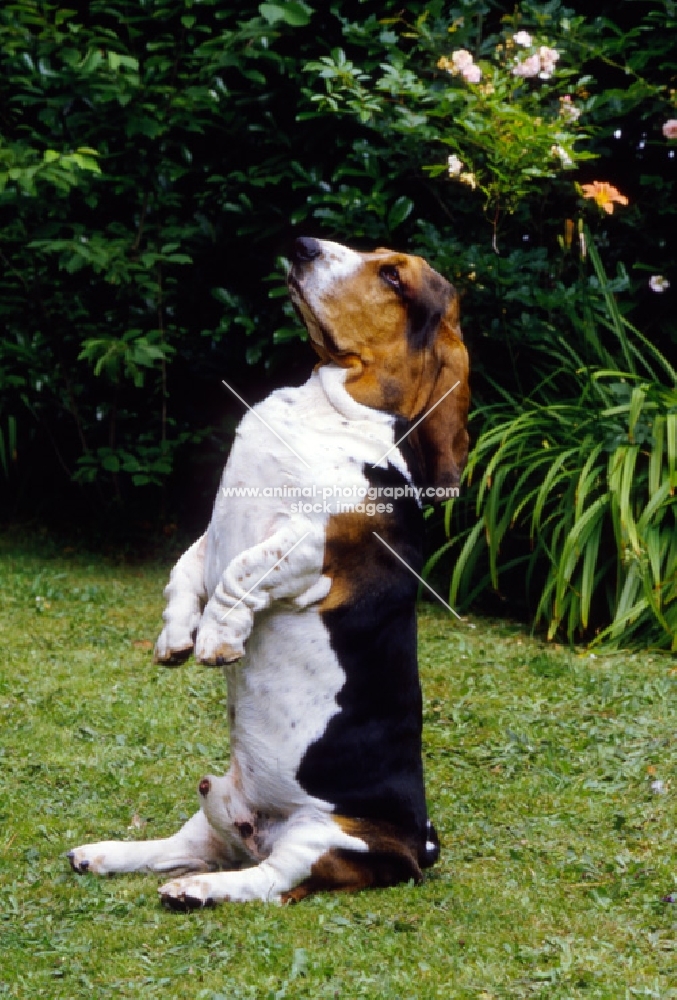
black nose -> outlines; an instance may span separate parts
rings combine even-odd
[[[292,258],[295,263],[309,262],[321,255],[321,247],[318,240],[312,238],[300,237],[295,240],[292,251]]]

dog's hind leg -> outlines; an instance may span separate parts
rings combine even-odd
[[[279,826],[270,854],[256,866],[236,871],[224,871],[173,879],[158,889],[164,904],[175,909],[186,909],[215,904],[226,901],[239,902],[255,900],[282,902],[292,897],[291,890],[314,875],[318,864],[323,868],[325,859],[337,855],[367,856],[368,846],[362,839],[346,834],[330,815],[314,812],[308,815],[296,814]],[[333,886],[337,888],[358,888],[362,886],[350,884]]]
[[[190,872],[206,872],[239,865],[247,856],[236,836],[230,839],[214,830],[201,809],[175,834],[167,838],[147,841],[106,841],[78,847],[69,852],[67,856],[73,870],[79,873],[89,872],[103,874],[144,871],[183,873]]]

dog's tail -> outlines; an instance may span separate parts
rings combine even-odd
[[[422,869],[432,866],[438,860],[440,853],[440,841],[436,830],[430,819],[427,819],[426,826],[426,839],[425,846],[419,857],[419,864]]]

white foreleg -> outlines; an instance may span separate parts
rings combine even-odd
[[[321,577],[324,553],[324,526],[303,520],[285,524],[264,541],[242,552],[228,565],[203,612],[195,643],[195,655],[198,662],[219,665],[239,659],[244,654],[244,645],[252,630],[255,613],[268,607],[273,600],[292,599],[301,607],[324,597],[331,586],[331,581]]]
[[[171,572],[169,582],[164,592],[167,603],[163,615],[165,625],[156,643],[154,654],[155,662],[172,665],[183,662],[193,651],[194,638],[200,622],[203,605],[207,598],[204,582],[204,561],[207,536],[205,532],[180,558]]]

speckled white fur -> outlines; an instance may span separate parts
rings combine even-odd
[[[330,514],[321,510],[306,514],[291,510],[293,498],[226,496],[229,487],[291,487],[308,489],[325,487],[369,487],[361,467],[377,463],[393,442],[394,417],[357,404],[344,389],[346,371],[331,364],[320,367],[303,387],[279,390],[256,407],[257,416],[249,412],[240,424],[215,502],[204,554],[204,585],[209,598],[204,609],[195,644],[196,659],[209,663],[219,646],[227,646],[240,656],[253,625],[254,615],[270,605],[271,601],[293,601],[296,607],[305,607],[307,591],[317,587],[318,600],[323,596],[321,578],[326,527]],[[393,460],[407,470],[398,452]],[[321,492],[312,502],[321,506]],[[269,427],[289,445],[281,444]]]

